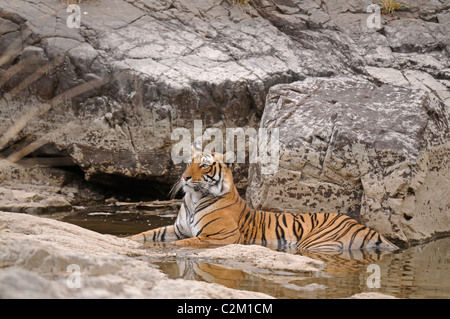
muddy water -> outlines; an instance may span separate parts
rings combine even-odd
[[[55,214],[47,217],[55,218],[62,221],[70,223],[104,234],[110,234],[118,236],[125,236],[134,234],[151,229],[173,224],[176,218],[176,210],[166,208],[162,209],[154,209],[151,211],[114,211],[107,207],[100,207],[99,210],[91,209],[83,211],[79,211],[63,214]]]
[[[318,253],[301,253],[306,256],[324,261],[327,265],[323,272],[316,274],[283,272],[267,270],[236,269],[225,262],[203,262],[191,258],[175,257],[153,261],[169,278],[180,278],[217,283],[231,288],[263,292],[278,298],[345,298],[361,292],[377,292],[401,298],[450,298],[450,238],[446,238],[408,248],[398,252],[381,255],[372,255],[360,252],[354,252],[350,255],[342,255]],[[153,228],[173,224],[175,218],[173,212],[166,209],[143,213],[129,212],[81,212],[65,215],[59,219],[102,233],[107,233],[120,236],[132,234]],[[286,251],[286,253],[299,253],[295,251]]]

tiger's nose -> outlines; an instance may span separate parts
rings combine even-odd
[[[187,175],[183,175],[183,179],[186,181],[190,180],[191,178],[191,176]]]

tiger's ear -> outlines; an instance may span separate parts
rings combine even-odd
[[[234,168],[233,167],[233,163],[224,162],[225,166],[230,169]]]
[[[234,152],[228,151],[226,153],[222,155],[222,160],[226,167],[230,169],[232,169],[235,161],[235,156]]]

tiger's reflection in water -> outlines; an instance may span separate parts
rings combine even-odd
[[[178,261],[177,265],[180,277],[191,280],[199,280],[207,282],[220,284],[230,288],[235,288],[239,286],[239,283],[245,279],[246,275],[244,271],[237,269],[229,268],[216,264],[194,261]]]

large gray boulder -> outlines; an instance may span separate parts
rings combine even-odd
[[[300,82],[276,85],[270,90],[261,124],[263,128],[279,128],[280,161],[278,171],[271,175],[261,173],[261,164],[254,164],[250,169],[247,199],[254,208],[275,211],[312,212],[340,212],[351,216],[378,230],[395,241],[409,243],[424,240],[450,231],[449,191],[450,187],[450,148],[449,113],[444,103],[433,95],[419,89],[385,85],[377,86],[361,78],[338,77],[334,78],[308,78]]]

